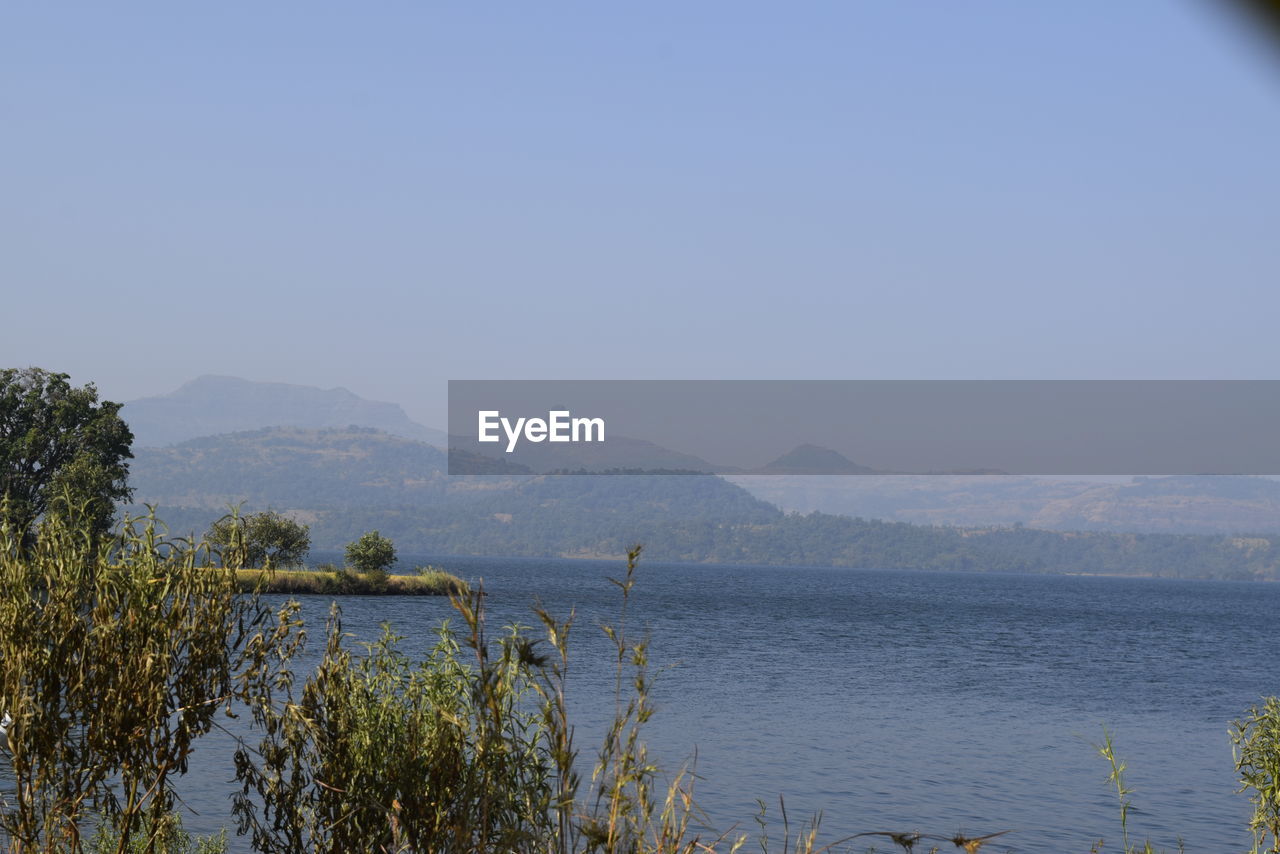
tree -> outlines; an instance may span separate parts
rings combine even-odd
[[[269,560],[273,566],[295,566],[303,563],[310,549],[309,526],[295,521],[272,510],[268,510],[243,517],[233,514],[226,516],[214,523],[207,536],[208,541],[226,556],[226,552],[238,544],[243,550],[241,562],[247,566],[261,567]]]
[[[346,546],[345,555],[347,563],[362,573],[374,573],[383,572],[396,562],[395,548],[391,540],[380,535],[379,531],[375,530],[366,533],[357,540]]]
[[[87,513],[93,529],[100,534],[110,528],[116,503],[132,496],[127,481],[132,433],[118,414],[122,404],[99,400],[94,384],[73,388],[67,374],[29,368],[0,370],[0,498],[6,499],[0,518],[25,531],[50,510],[60,508],[74,514]]]

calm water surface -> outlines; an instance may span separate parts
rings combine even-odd
[[[658,713],[649,726],[647,743],[666,768],[675,768],[696,754],[699,802],[716,826],[754,830],[757,797],[775,805],[782,794],[793,820],[821,810],[825,840],[872,830],[987,833],[1011,828],[1006,844],[985,850],[1085,852],[1101,837],[1112,851],[1119,849],[1118,809],[1106,782],[1108,767],[1092,748],[1107,727],[1130,770],[1130,833],[1175,850],[1180,836],[1188,851],[1221,852],[1247,849],[1247,801],[1237,794],[1227,724],[1262,695],[1280,693],[1279,585],[1120,579],[642,563],[630,618],[651,635]],[[421,557],[486,585],[491,626],[535,622],[529,607],[536,598],[556,614],[576,609],[571,679],[580,750],[589,758],[612,708],[609,651],[598,625],[617,618],[620,594],[606,579],[623,568],[610,562]],[[346,630],[371,639],[384,619],[393,623],[414,654],[426,649],[451,606],[437,598],[352,597],[342,600]],[[216,743],[205,746],[200,769],[185,781],[185,799],[200,813],[186,822],[194,831],[229,826],[230,754]],[[329,600],[307,597],[308,622],[319,629]]]

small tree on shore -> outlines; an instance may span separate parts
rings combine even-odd
[[[295,566],[303,563],[310,549],[309,527],[271,510],[242,517],[232,513],[215,522],[206,538],[226,559],[228,550],[238,547],[243,549],[243,562],[249,566],[260,567],[269,561],[274,566]]]
[[[378,530],[365,533],[357,540],[347,545],[345,552],[346,562],[357,571],[368,574],[384,573],[397,561],[394,545],[391,540],[381,535]]]

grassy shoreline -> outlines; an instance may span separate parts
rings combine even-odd
[[[409,575],[365,574],[345,570],[331,571],[272,569],[238,569],[235,574],[241,590],[247,592],[256,590],[267,593],[338,595],[435,595],[464,594],[470,589],[467,582],[447,572],[433,571]]]

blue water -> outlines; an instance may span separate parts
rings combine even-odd
[[[1120,848],[1118,811],[1106,764],[1091,746],[1110,730],[1133,790],[1129,833],[1173,850],[1181,837],[1188,851],[1218,852],[1247,849],[1249,805],[1236,788],[1227,724],[1263,695],[1280,693],[1280,642],[1275,631],[1280,585],[1130,579],[642,563],[631,607],[632,625],[650,632],[659,711],[647,729],[651,752],[671,770],[696,755],[697,799],[716,827],[755,830],[756,798],[774,807],[783,795],[793,821],[821,810],[826,841],[859,831],[1012,832],[984,850],[1085,852],[1101,837],[1111,852]],[[529,607],[536,598],[556,614],[576,610],[570,687],[582,755],[592,756],[601,725],[612,713],[612,666],[599,623],[618,617],[619,593],[606,579],[623,571],[617,562],[422,557],[485,585],[491,626],[535,622]],[[353,597],[342,600],[346,630],[370,639],[383,619],[392,622],[415,654],[430,645],[433,629],[452,611],[438,598]],[[203,752],[200,773],[184,783],[191,830],[229,826],[230,756],[214,741]],[[305,610],[318,635],[329,600],[306,596]]]

